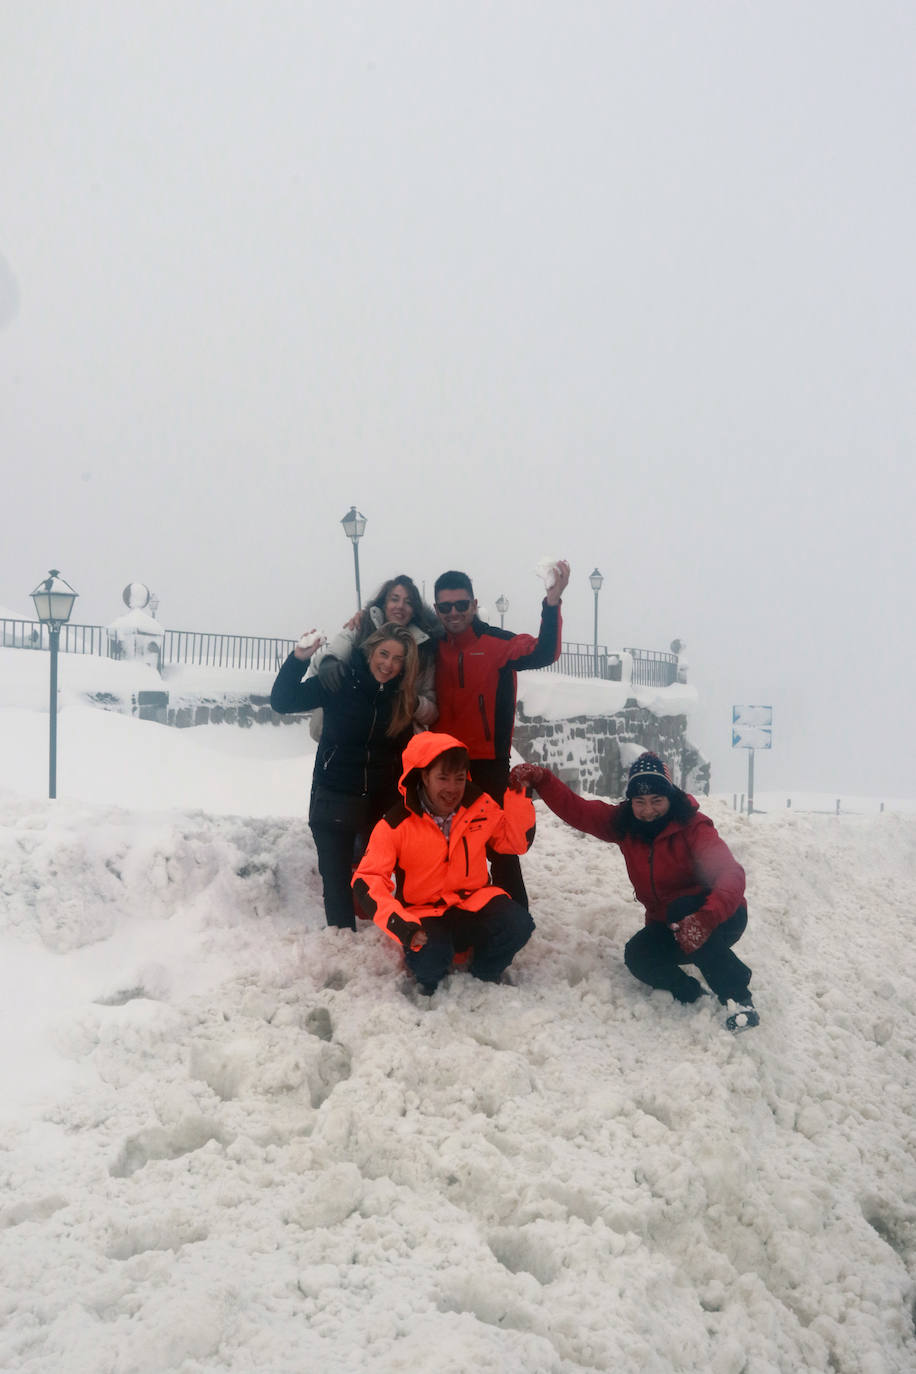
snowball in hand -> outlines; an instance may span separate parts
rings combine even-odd
[[[548,591],[553,587],[557,580],[558,572],[558,564],[561,560],[555,557],[545,556],[540,559],[535,570],[536,575],[542,578]]]
[[[327,642],[325,636],[316,630],[313,630],[306,633],[302,634],[298,641],[297,647],[304,650],[309,650],[317,647]]]

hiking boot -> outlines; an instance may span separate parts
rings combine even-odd
[[[417,987],[419,994],[425,997],[431,997],[437,990],[438,986],[438,982],[418,982]]]
[[[727,1001],[727,1015],[725,1021],[725,1028],[730,1031],[736,1033],[758,1026],[760,1020],[759,1015],[749,994],[745,999],[739,1002],[731,999]]]

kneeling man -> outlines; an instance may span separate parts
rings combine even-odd
[[[421,993],[432,995],[457,954],[470,952],[469,972],[479,979],[496,983],[535,928],[529,912],[488,880],[487,853],[524,854],[534,839],[535,813],[530,797],[521,790],[507,791],[502,808],[468,778],[468,752],[458,739],[446,734],[425,732],[414,735],[403,752],[403,772],[398,786],[403,801],[390,809],[372,831],[367,850],[354,875],[353,888],[362,912],[404,946],[406,966],[415,974]]]

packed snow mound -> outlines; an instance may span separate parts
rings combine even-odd
[[[525,864],[538,930],[513,967],[517,986],[484,986],[460,972],[422,1005],[406,982],[396,944],[370,925],[353,934],[325,929],[312,842],[304,820],[119,809],[78,802],[42,803],[0,793],[4,1041],[0,1143],[8,1186],[0,1210],[0,1255],[6,1280],[0,1367],[77,1374],[223,1371],[574,1374],[596,1371],[910,1371],[916,1364],[912,1314],[916,1268],[916,1201],[911,1078],[916,1049],[916,986],[912,966],[916,816],[741,818],[713,802],[712,815],[749,874],[751,921],[740,952],[751,963],[761,1027],[732,1038],[712,997],[686,1008],[635,983],[621,963],[622,944],[640,923],[617,851],[567,829],[539,805],[539,835]]]

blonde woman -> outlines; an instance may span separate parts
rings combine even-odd
[[[356,928],[350,884],[353,865],[360,858],[372,828],[386,810],[397,801],[401,755],[413,733],[413,719],[417,704],[418,655],[415,640],[404,626],[387,622],[365,639],[354,652],[335,689],[318,677],[302,679],[318,640],[305,648],[298,644],[279,671],[271,692],[271,705],[277,713],[288,714],[323,708],[323,725],[314,767],[309,820],[317,851],[328,926]]]

